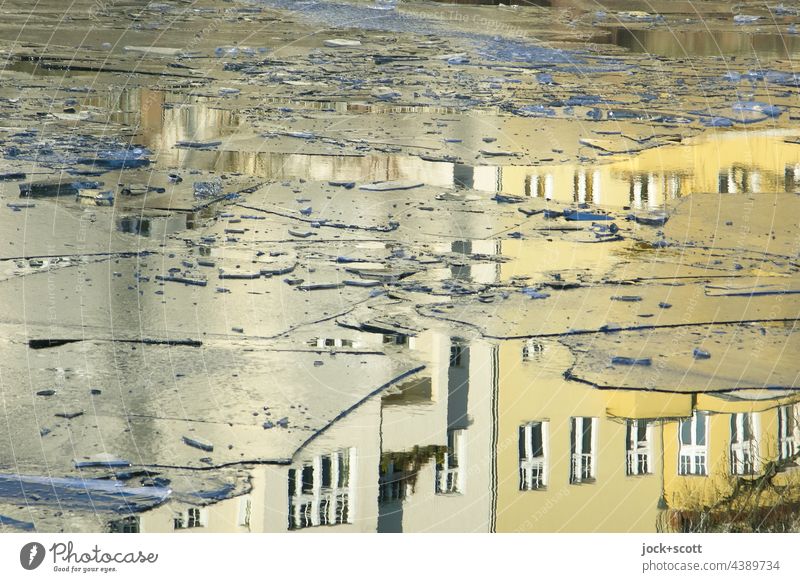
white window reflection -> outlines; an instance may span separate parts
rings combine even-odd
[[[737,413],[731,415],[730,468],[732,475],[752,475],[758,472],[760,465],[758,440],[759,418],[759,413]]]
[[[301,466],[289,469],[288,476],[289,504],[289,529],[294,530],[327,525],[335,525],[353,522],[352,506],[354,495],[354,485],[351,476],[356,460],[356,449],[352,448],[327,455],[319,455]]]
[[[781,406],[778,410],[778,432],[779,460],[786,461],[794,459],[798,452],[798,446],[800,443],[800,410],[800,406],[796,404],[792,405]]]
[[[587,417],[571,417],[571,463],[570,484],[593,483],[596,478],[596,465],[597,435],[598,419]]]
[[[643,475],[652,473],[652,423],[642,420],[627,420],[626,427],[626,475]]]
[[[208,522],[208,510],[204,508],[191,507],[175,515],[173,519],[173,525],[175,530],[186,529],[190,529],[206,527]]]
[[[709,430],[708,413],[699,411],[695,411],[692,418],[681,421],[679,427],[679,475],[689,475],[706,476],[708,472],[708,434]]]
[[[548,459],[548,437],[549,421],[533,421],[519,427],[519,472],[520,478],[519,489],[524,491],[539,490],[545,489],[547,485]]]
[[[441,495],[446,494],[456,494],[464,492],[466,475],[464,464],[466,455],[466,429],[448,430],[448,445],[447,450],[444,454],[441,462],[437,463],[436,474],[436,493]]]

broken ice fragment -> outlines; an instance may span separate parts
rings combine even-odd
[[[615,356],[612,359],[611,363],[615,365],[621,365],[632,366],[636,365],[643,366],[650,366],[652,362],[651,358],[635,358]]]
[[[533,105],[527,105],[514,110],[519,115],[529,117],[553,117],[556,113],[554,109],[540,104],[535,104]],[[484,139],[487,144],[497,140],[488,141]]]
[[[398,99],[402,96],[400,92],[395,90],[383,87],[379,87],[372,90],[372,95],[376,98],[380,100],[385,100],[385,101]]]
[[[56,413],[55,416],[69,420],[76,418],[83,415],[85,411],[78,411],[74,412],[70,412]]]
[[[25,180],[27,176],[25,173],[17,172],[10,173],[0,173],[0,181],[8,181]]]
[[[396,190],[405,190],[417,188],[425,185],[421,182],[411,181],[387,181],[383,182],[378,182],[366,184],[359,186],[361,190],[382,192]]]
[[[492,199],[499,203],[520,203],[525,201],[526,199],[522,197],[509,195],[499,194],[500,193],[493,195]]]
[[[169,57],[170,56],[178,56],[183,54],[183,49],[179,48],[148,46],[125,46],[124,49],[127,52],[132,52],[143,53],[148,55]]]
[[[223,187],[220,180],[213,180],[215,181],[195,182],[194,185],[194,196],[198,198],[202,198],[217,197],[221,196]]]
[[[751,111],[761,113],[770,117],[778,117],[784,112],[784,108],[776,105],[771,105],[767,103],[758,101],[737,101],[732,106],[733,111]]]
[[[218,140],[199,141],[181,140],[175,143],[175,147],[179,148],[202,149],[209,149],[218,147],[222,142]],[[181,181],[180,177],[176,175],[170,175],[170,178],[175,181]]]
[[[704,118],[700,121],[706,126],[711,127],[729,127],[733,126],[733,120],[723,117],[709,117],[708,118]]]
[[[478,151],[482,155],[488,157],[516,157],[521,155],[521,153],[512,151],[500,150],[484,150],[482,149]]]
[[[160,275],[156,275],[156,280],[167,282],[175,282],[182,283],[186,285],[201,286],[203,287],[207,285],[207,281],[205,279],[193,277],[177,275],[168,275],[164,276]]]
[[[120,149],[99,151],[92,158],[82,158],[77,160],[78,164],[95,166],[104,169],[129,169],[143,167],[149,165],[150,161],[146,156],[150,153],[147,149],[139,147],[125,147]]]
[[[694,348],[693,353],[693,357],[696,359],[709,359],[711,356],[710,352],[707,351],[700,348]]]
[[[565,210],[563,214],[564,218],[569,221],[609,221],[614,220],[614,217],[609,215],[575,210]]]
[[[341,288],[342,284],[340,283],[320,283],[316,284],[303,284],[297,285],[296,289],[303,291],[326,290],[337,289]]]
[[[367,288],[374,287],[382,285],[382,282],[378,280],[344,280],[343,283],[345,286],[349,286]]]
[[[19,184],[20,193],[20,197],[44,197],[67,196],[77,196],[81,188],[90,188],[102,185],[98,182],[82,182],[55,180],[48,181],[32,182]]]
[[[359,40],[345,39],[340,39],[328,39],[323,42],[324,46],[328,47],[337,48],[349,48],[354,47],[361,46],[361,42]]]
[[[650,214],[629,214],[627,217],[628,220],[632,220],[639,224],[650,226],[663,226],[668,220],[669,216],[665,213],[652,213]]]
[[[73,460],[75,468],[80,468],[103,467],[108,468],[123,467],[127,467],[131,466],[131,462],[108,453],[100,453],[82,460],[76,459]]]
[[[189,446],[203,450],[209,452],[213,451],[214,448],[212,443],[206,440],[199,437],[193,437],[183,436],[183,442]]]
[[[0,527],[10,527],[22,531],[34,532],[36,529],[34,523],[30,522],[27,522],[15,519],[8,516],[0,515]]]
[[[0,474],[0,498],[4,501],[25,499],[27,505],[50,506],[63,510],[91,510],[95,512],[118,512],[121,505],[128,512],[138,512],[163,503],[171,493],[171,489],[159,487],[121,487],[119,481],[100,479],[66,478],[12,474]]]
[[[537,289],[531,288],[524,288],[521,292],[532,299],[545,299],[551,296],[550,294],[543,292],[538,291]]]

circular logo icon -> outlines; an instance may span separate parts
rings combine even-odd
[[[23,546],[20,552],[20,562],[23,568],[27,570],[33,570],[39,567],[45,558],[45,549],[43,545],[37,542],[30,542]]]

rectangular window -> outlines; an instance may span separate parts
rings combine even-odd
[[[239,504],[239,508],[237,524],[241,527],[250,527],[251,501],[249,497],[245,497],[240,499]]]
[[[519,489],[525,491],[546,489],[548,464],[547,459],[549,421],[533,421],[519,427]]]
[[[570,484],[593,483],[596,478],[596,459],[598,419],[589,417],[571,417],[571,461]]]
[[[392,344],[402,346],[407,346],[409,343],[409,336],[402,334],[383,334],[383,344]]]
[[[466,451],[466,429],[454,429],[448,431],[448,446],[441,462],[436,465],[436,494],[456,494],[464,492],[466,473],[463,471]]]
[[[202,525],[200,519],[200,510],[197,508],[191,508],[187,510],[187,527],[190,528],[200,527]]]
[[[173,525],[175,530],[183,529],[187,529],[203,527],[207,526],[207,510],[205,509],[194,507],[190,507],[185,511],[176,515],[173,520]]]
[[[289,529],[293,530],[326,525],[335,525],[352,522],[351,502],[354,492],[351,482],[351,471],[355,461],[356,452],[354,448],[335,452],[329,455],[319,455],[299,467],[289,469],[288,474],[289,514]]]
[[[450,367],[461,367],[463,362],[463,353],[465,349],[464,345],[452,344],[450,350]]]
[[[626,421],[626,474],[630,476],[633,475],[644,475],[652,473],[652,423],[642,420],[633,420],[631,419]]]
[[[140,518],[137,516],[129,516],[121,519],[109,522],[109,533],[140,533]]]
[[[524,344],[522,350],[522,358],[523,362],[528,362],[532,360],[537,360],[541,358],[544,351],[544,345],[533,340],[527,340]]]
[[[730,468],[732,475],[752,475],[757,473],[760,467],[758,440],[759,413],[736,413],[731,415]]]
[[[679,422],[679,475],[688,475],[707,476],[708,445],[708,413],[700,411],[695,411],[692,417]]]
[[[800,413],[800,406],[796,405],[781,406],[778,410],[778,430],[779,460],[784,461],[791,460],[797,455],[800,442],[800,425],[798,422],[798,413]]]

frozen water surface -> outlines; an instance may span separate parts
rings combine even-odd
[[[0,531],[149,532],[222,531],[797,531],[800,408],[797,347],[800,135],[796,126],[797,75],[771,38],[800,23],[796,11],[753,7],[754,21],[709,18],[708,42],[696,14],[681,14],[675,3],[626,3],[603,11],[479,2],[208,2],[187,9],[181,4],[107,5],[90,32],[79,19],[60,27],[64,7],[51,1],[9,12],[0,32],[0,290]],[[672,32],[683,44],[679,54],[663,44]]]

